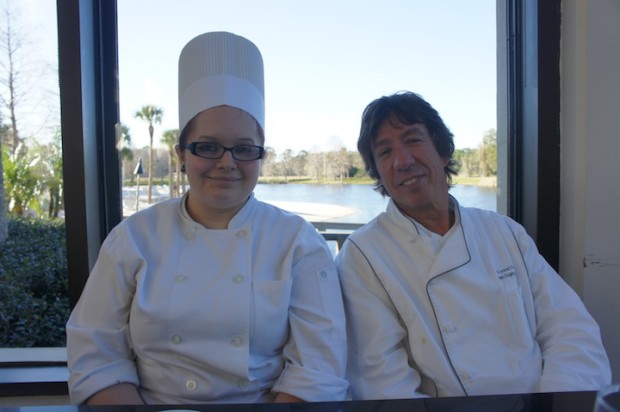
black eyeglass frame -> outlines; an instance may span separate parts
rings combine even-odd
[[[252,161],[261,159],[264,155],[264,147],[255,145],[245,144],[236,145],[231,147],[227,147],[215,142],[192,142],[185,147],[189,149],[192,154],[198,157],[213,160],[221,159],[228,150],[234,159],[238,161]],[[215,157],[207,157],[203,155],[198,154],[196,147],[205,144],[209,144],[223,149],[220,155]],[[238,158],[235,154],[235,150],[241,147],[245,147],[249,148],[258,149],[257,157],[250,159],[244,159]]]

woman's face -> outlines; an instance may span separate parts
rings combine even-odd
[[[260,160],[243,161],[234,159],[230,151],[225,151],[222,157],[218,159],[208,159],[193,155],[187,147],[183,152],[177,149],[181,163],[185,164],[190,190],[188,202],[188,208],[191,214],[199,216],[207,216],[214,213],[234,215],[244,205],[257,183],[260,170]],[[231,147],[242,144],[262,146],[259,136],[257,123],[249,114],[242,110],[228,106],[218,106],[206,110],[198,114],[193,120],[187,138],[187,145],[196,142],[207,142],[216,143],[225,147]]]

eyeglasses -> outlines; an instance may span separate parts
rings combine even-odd
[[[247,161],[261,159],[264,154],[264,148],[259,146],[244,144],[228,147],[223,146],[217,143],[209,142],[193,142],[187,145],[187,147],[193,155],[203,158],[210,159],[221,159],[226,151],[230,151],[234,160]]]

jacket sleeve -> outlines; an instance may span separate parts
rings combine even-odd
[[[66,325],[68,362],[70,377],[68,382],[71,401],[76,404],[82,403],[95,393],[105,388],[118,383],[132,383],[139,386],[139,380],[135,365],[129,337],[129,312],[135,287],[132,283],[133,275],[125,275],[133,270],[118,257],[131,255],[131,251],[117,238],[118,229],[110,234],[103,245],[96,263],[89,277],[81,297],[73,311]]]
[[[347,376],[351,384],[351,398],[358,400],[427,397],[418,391],[421,381],[419,373],[409,365],[406,346],[407,333],[393,304],[377,277],[372,266],[355,243],[349,238],[337,256],[336,261],[343,293],[347,321],[348,359]]]
[[[512,222],[511,229],[516,238],[528,271],[534,302],[536,317],[536,339],[540,347],[543,359],[543,370],[540,382],[539,392],[583,390],[597,390],[611,382],[611,374],[609,361],[602,343],[598,325],[588,312],[578,295],[561,278],[539,253],[535,243],[522,227]]]
[[[289,311],[289,322],[290,332],[288,340],[283,349],[284,362],[284,370],[272,388],[273,392],[281,392],[296,396],[306,401],[336,401],[345,399],[349,383],[345,378],[346,358],[346,342],[345,319],[340,286],[331,252],[320,234],[308,224],[301,230],[293,247],[295,251],[291,273],[293,281]]]

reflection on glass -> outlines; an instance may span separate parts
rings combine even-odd
[[[608,386],[600,390],[597,394],[595,403],[594,412],[620,412],[620,383],[616,383]]]

